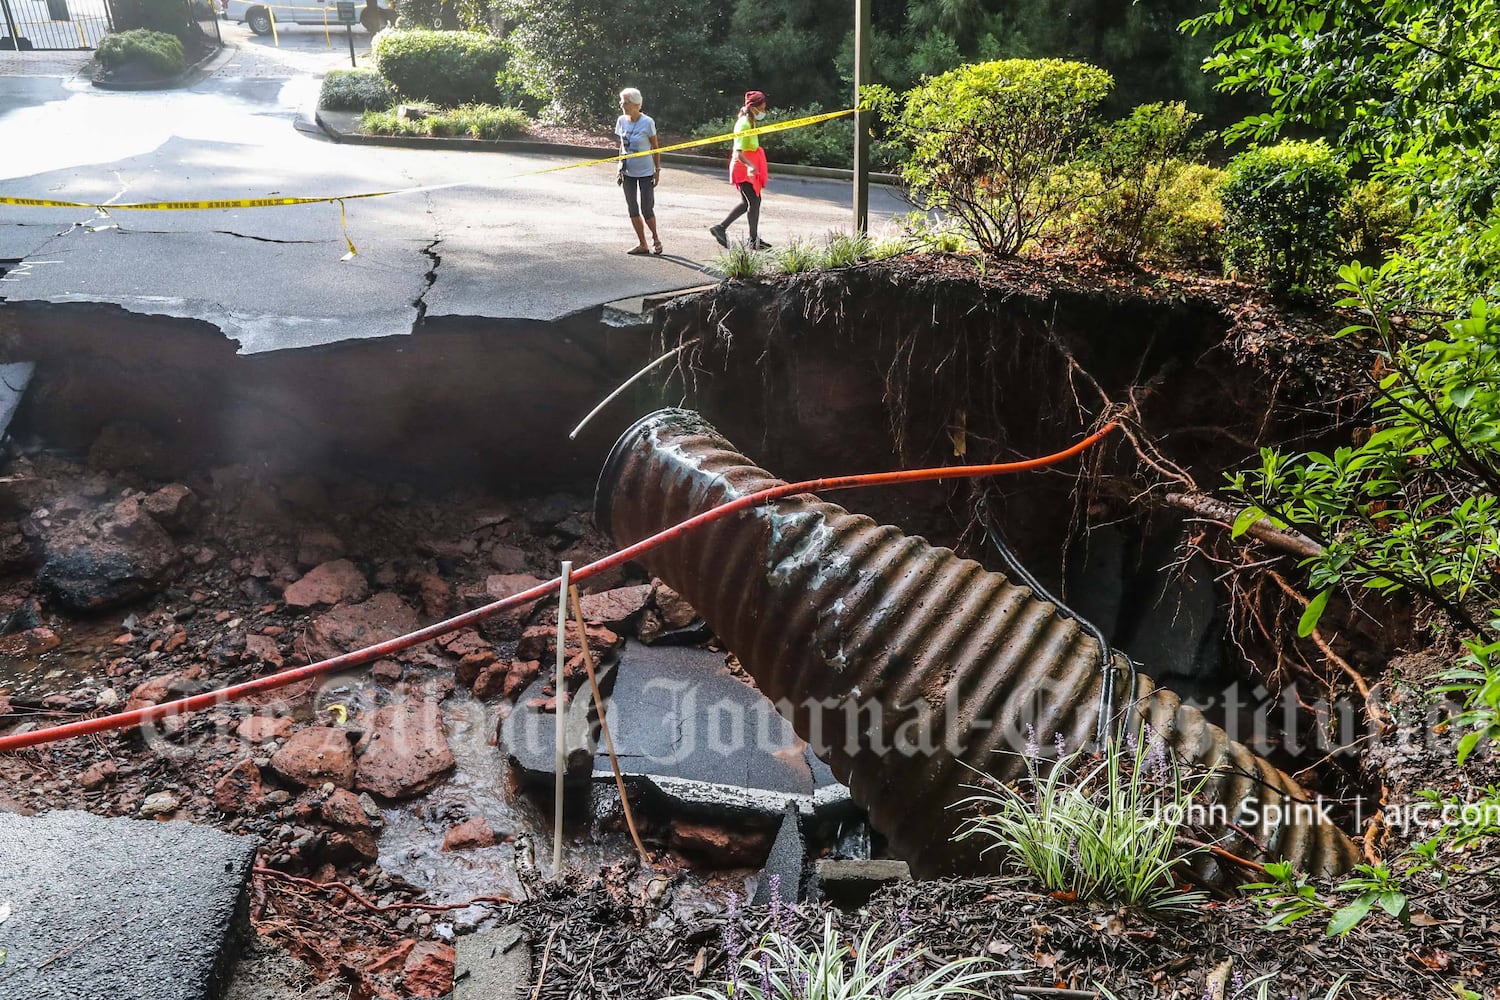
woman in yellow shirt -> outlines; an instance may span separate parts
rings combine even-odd
[[[742,135],[756,127],[758,118],[766,113],[766,98],[763,92],[751,90],[745,94],[743,107],[736,122],[734,144],[730,162],[730,183],[738,189],[742,200],[721,223],[710,227],[711,234],[722,247],[729,248],[727,228],[743,215],[748,215],[749,247],[753,250],[765,249],[770,245],[758,238],[758,228],[762,194],[768,175],[766,155],[760,145],[758,135]]]

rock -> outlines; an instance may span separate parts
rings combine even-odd
[[[438,619],[446,617],[451,609],[453,594],[453,588],[439,574],[423,571],[417,571],[408,575],[408,584],[415,588],[423,614],[431,618]]]
[[[496,835],[487,820],[482,817],[475,817],[453,826],[446,832],[441,847],[441,851],[448,852],[487,848],[496,844]]]
[[[240,761],[221,777],[214,787],[212,797],[215,807],[226,814],[245,813],[253,812],[263,799],[264,793],[260,770],[249,758]]]
[[[126,702],[126,711],[133,711],[175,699],[178,690],[184,679],[176,675],[170,675],[146,680],[134,688]]]
[[[387,592],[378,594],[361,604],[340,606],[317,619],[297,643],[298,648],[312,663],[396,637],[416,630],[420,624],[416,613],[396,595]]]
[[[471,687],[473,695],[477,698],[486,700],[501,696],[507,688],[511,666],[509,663],[493,663],[482,670],[473,682]]]
[[[524,630],[516,650],[518,658],[525,660],[533,659],[552,663],[555,659],[556,625],[536,625]],[[619,644],[620,639],[617,633],[601,625],[588,625],[585,632],[597,663],[603,654]],[[571,623],[566,632],[566,654],[570,660],[581,653],[576,626]]]
[[[130,602],[157,592],[174,576],[179,564],[179,552],[167,533],[133,500],[123,500],[109,507],[83,511],[73,517],[27,518],[24,529],[41,550],[43,562],[36,581],[53,593],[61,603],[72,610],[92,612]]]
[[[514,702],[526,687],[532,683],[539,675],[541,671],[540,661],[532,660],[528,661],[513,661],[509,666],[501,697]]]
[[[91,765],[79,775],[79,785],[88,790],[95,790],[115,780],[118,775],[118,766],[112,759]]]
[[[180,800],[170,792],[162,791],[148,795],[139,808],[139,815],[143,818],[151,818],[169,814],[177,810],[180,805]]]
[[[286,716],[261,716],[257,715],[243,718],[238,725],[237,734],[239,738],[253,744],[263,743],[273,739],[280,740],[290,736],[294,728],[294,720]]]
[[[802,900],[802,876],[807,854],[807,844],[801,830],[799,815],[795,806],[789,805],[784,811],[781,824],[764,864],[763,872],[752,903],[757,906],[769,905],[771,898],[770,884],[772,877],[778,877],[781,899],[794,903]]]
[[[425,701],[386,706],[376,712],[369,730],[361,741],[355,781],[356,787],[392,799],[406,798],[421,794],[436,786],[455,765],[455,759],[448,745],[441,714],[436,704]]]
[[[159,489],[145,498],[141,503],[145,512],[170,533],[177,534],[190,530],[198,521],[201,507],[198,497],[189,487],[181,484],[170,484]]]
[[[284,659],[274,638],[264,635],[252,633],[245,636],[245,656],[247,660],[265,664],[278,671],[284,664]]]
[[[445,650],[448,654],[461,658],[473,652],[492,650],[491,644],[472,628],[464,628],[441,636],[436,641],[436,645]]]
[[[486,603],[497,601],[531,589],[545,582],[540,578],[527,574],[494,574],[486,578],[484,595]],[[537,598],[495,615],[487,620],[487,624],[503,631],[513,631],[525,623],[541,598]]]
[[[447,996],[453,988],[456,953],[452,946],[432,941],[420,941],[412,948],[404,962],[403,984],[406,996],[413,998],[437,998]]]
[[[340,559],[320,564],[287,588],[282,595],[287,607],[311,607],[319,605],[331,605],[362,602],[369,594],[368,584],[362,573],[348,560]]]
[[[493,649],[486,648],[465,654],[454,669],[454,679],[458,685],[467,687],[473,685],[477,677],[487,668],[496,663],[498,658]]]
[[[346,789],[336,788],[328,796],[319,808],[319,814],[324,821],[344,828],[356,830],[371,830],[371,822],[363,807],[359,796]]]
[[[682,628],[692,623],[698,616],[696,611],[674,590],[658,580],[655,584],[655,604],[666,628]]]
[[[328,531],[315,531],[303,532],[299,539],[296,560],[299,567],[306,569],[331,561],[339,559],[345,554],[345,546],[341,539]]]
[[[727,830],[719,826],[677,819],[670,826],[670,845],[674,849],[720,867],[755,867],[764,862],[773,841],[767,831]]]
[[[275,772],[286,780],[308,787],[317,787],[328,781],[341,788],[353,787],[355,776],[354,754],[346,730],[327,727],[312,727],[297,732],[271,757],[270,766]]]
[[[527,567],[527,559],[524,550],[516,546],[501,544],[496,544],[489,554],[491,565],[497,570],[504,574],[523,574]]]
[[[400,663],[394,660],[382,659],[373,664],[370,674],[377,680],[387,684],[393,684],[401,680],[403,669]]]
[[[620,588],[580,597],[580,607],[586,620],[612,626],[623,624],[634,618],[642,612],[650,598],[652,589],[650,585],[644,585]]]
[[[60,645],[61,641],[52,629],[45,626],[41,626],[20,632],[0,637],[0,657],[19,658],[31,658],[50,651]]]

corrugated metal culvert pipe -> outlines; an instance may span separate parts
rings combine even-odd
[[[1222,848],[1251,859],[1289,858],[1301,869],[1334,875],[1357,863],[1358,853],[1344,833],[1309,809],[1290,808],[1310,798],[1294,781],[1132,669],[1122,655],[1102,671],[1100,645],[1071,618],[1027,588],[954,553],[806,494],[728,517],[643,556],[644,563],[692,604],[870,815],[871,824],[923,875],[987,871],[975,841],[949,842],[964,816],[950,806],[971,793],[975,768],[1008,782],[1023,773],[1021,758],[993,750],[1021,751],[1028,722],[1048,741],[1060,733],[1070,748],[1088,744],[1099,730],[1103,684],[1117,686],[1115,726],[1132,717],[1150,722],[1185,763],[1219,768],[1199,797],[1226,805],[1231,825],[1210,829]],[[596,496],[596,523],[623,546],[729,500],[778,484],[693,411],[667,408],[642,418],[619,439],[603,471]],[[1205,857],[1197,874],[1207,880],[1228,885],[1240,875]],[[1261,820],[1238,829],[1242,803],[1254,800]]]

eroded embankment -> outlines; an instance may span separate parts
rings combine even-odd
[[[657,331],[606,329],[591,317],[560,325],[423,325],[414,336],[243,358],[208,326],[81,307],[6,309],[18,325],[4,357],[39,363],[14,433],[36,450],[22,469],[33,481],[9,493],[4,609],[17,630],[37,621],[59,625],[71,678],[26,710],[69,715],[242,679],[274,660],[304,661],[323,647],[385,629],[385,621],[344,622],[325,604],[288,606],[285,592],[329,561],[354,564],[336,583],[415,624],[496,595],[491,578],[550,574],[559,558],[592,559],[606,542],[578,516],[609,443],[638,414],[663,403],[693,405],[779,478],[1032,456],[1069,444],[1112,404],[1135,405],[1135,436],[1089,458],[1082,490],[1072,469],[998,481],[991,502],[998,527],[1030,567],[1165,682],[1215,686],[1276,675],[1283,652],[1244,638],[1215,525],[1189,520],[1164,494],[1212,488],[1261,443],[1315,438],[1337,422],[1338,371],[1282,318],[1240,287],[1214,282],[1166,284],[1016,264],[978,279],[962,261],[900,262],[757,285],[728,284],[664,310]],[[450,899],[478,888],[455,872],[489,870],[438,846],[468,819],[490,816],[505,890],[533,890],[506,835],[547,826],[535,803],[489,767],[496,724],[451,678],[476,669],[470,694],[500,713],[516,702],[508,681],[546,659],[544,607],[463,641],[384,664],[364,681],[342,680],[246,735],[240,709],[139,739],[113,738],[3,762],[24,806],[139,815],[162,792],[187,816],[262,837],[264,861],[304,876],[348,878],[382,902],[426,891]],[[675,865],[720,866],[728,885],[742,886],[755,864],[704,861],[715,831],[648,816],[647,838],[663,869],[606,867],[600,843],[628,855],[616,808],[605,800],[592,819],[598,841],[575,835],[569,849],[604,872],[593,894],[568,904],[551,973],[532,966],[550,998],[595,979],[595,953],[656,986],[687,989],[698,972],[722,969],[714,902],[691,890]],[[937,919],[992,926],[996,900],[1025,918],[980,940],[924,928],[939,953],[1000,955],[1041,988],[1062,981],[1083,987],[1119,964],[1194,993],[1251,922],[1217,912],[1191,932],[1083,910],[1003,886],[976,890],[961,913],[920,886],[907,896]],[[199,494],[207,511],[173,535],[181,575],[100,619],[79,616],[36,583],[33,539],[97,508],[146,503],[178,478]],[[337,704],[363,727],[401,700],[441,702],[460,777],[404,802],[355,803],[286,777],[269,762],[296,734],[334,726]],[[264,882],[258,887],[262,932],[328,972],[370,986],[384,951],[418,938],[425,948],[456,928],[443,916],[347,914],[313,894]],[[976,531],[966,490],[945,485],[842,496],[846,504],[995,565]],[[576,446],[565,440],[577,418],[661,347],[697,339],[673,376],[606,411]],[[1338,651],[1361,670],[1381,661],[1405,620],[1351,622],[1334,606]],[[643,639],[664,598],[643,575],[621,575],[608,586],[650,591],[618,634]],[[670,969],[640,930],[655,923],[684,929]],[[1333,787],[1357,777],[1357,764],[1323,763],[1304,780]],[[1197,935],[1214,949],[1214,963],[1173,963]],[[1237,969],[1266,970],[1286,949],[1258,945]],[[553,886],[508,916],[522,921],[560,896]],[[1312,746],[1278,764],[1324,756]],[[47,656],[25,654],[27,668],[47,668]]]

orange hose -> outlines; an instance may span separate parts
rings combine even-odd
[[[339,670],[368,663],[482,621],[502,611],[538,599],[556,591],[561,578],[555,578],[530,589],[413,632],[356,651],[216,690],[127,712],[83,720],[29,732],[0,737],[0,752],[9,752],[69,738],[122,729],[212,707]],[[574,571],[570,577],[576,581],[585,580],[624,563],[649,550],[680,537],[698,527],[739,511],[798,493],[827,492],[862,487],[1018,473],[1057,464],[1077,456],[1117,428],[1117,422],[1110,422],[1098,431],[1066,449],[1050,455],[1010,463],[945,467],[823,478],[773,487],[729,501]]]

